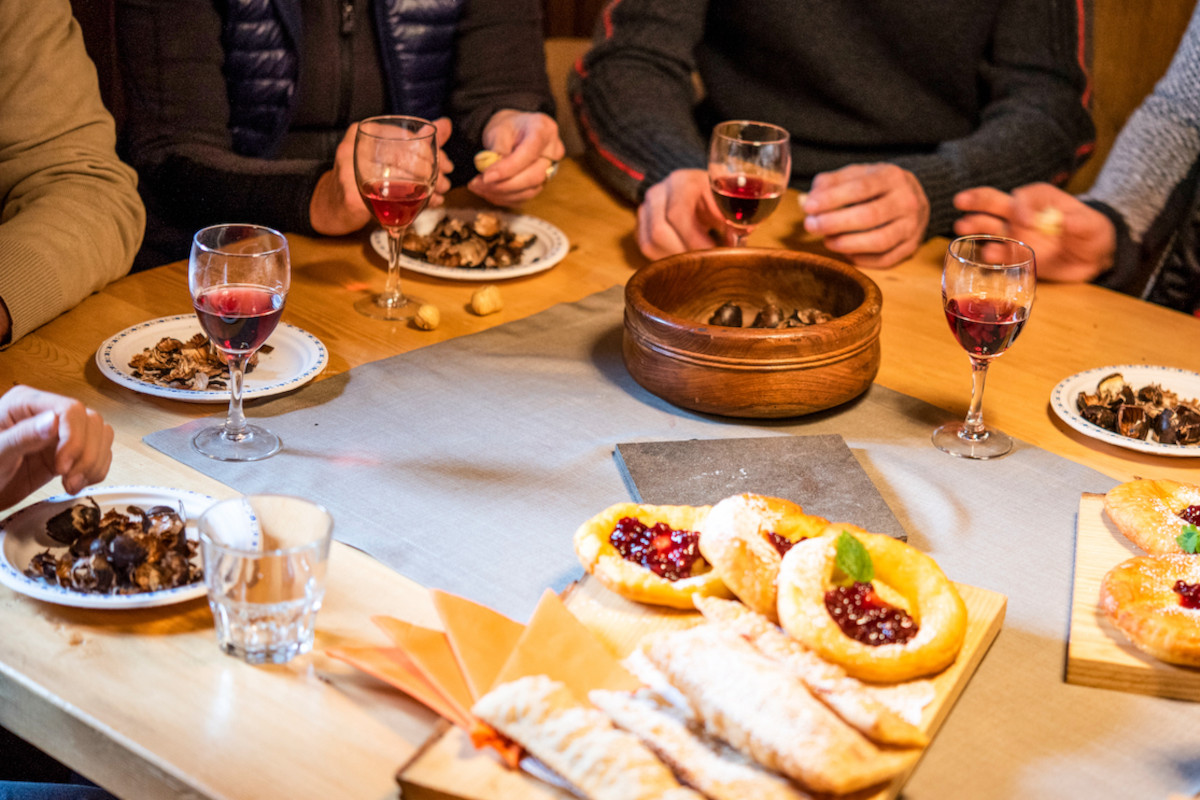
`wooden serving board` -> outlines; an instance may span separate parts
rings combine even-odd
[[[1108,619],[1099,609],[1099,589],[1104,576],[1110,569],[1128,558],[1145,554],[1124,537],[1103,511],[1103,495],[1086,493],[1081,497],[1077,519],[1072,607],[1067,652],[1066,679],[1068,683],[1200,702],[1200,670],[1166,664],[1138,650]]]
[[[452,728],[434,739],[401,769],[397,777],[406,800],[571,800],[572,795],[521,772],[506,770],[490,752],[475,751],[463,730]],[[703,621],[698,613],[648,607],[627,600],[603,588],[598,581],[587,577],[567,591],[566,606],[618,656],[627,656],[645,634],[668,629],[690,627]],[[1006,607],[1006,596],[989,590],[956,584],[968,610],[968,627],[963,648],[956,662],[933,679],[936,695],[932,703],[926,707],[921,727],[932,739],[1000,630]],[[912,769],[878,791],[848,795],[847,800],[895,800]]]

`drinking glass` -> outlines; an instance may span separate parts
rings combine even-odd
[[[387,234],[389,245],[388,271],[384,291],[358,300],[354,306],[360,313],[376,319],[405,320],[413,317],[421,302],[401,292],[399,273],[402,242],[406,229],[429,202],[438,173],[438,149],[435,126],[426,120],[408,116],[378,116],[359,122],[355,141],[354,166],[357,184],[364,201]]]
[[[708,161],[709,181],[717,204],[731,229],[734,246],[742,246],[750,231],[769,216],[778,204],[788,184],[791,168],[789,133],[779,126],[762,122],[738,120],[721,122],[714,127],[710,142]]]
[[[223,651],[251,663],[283,663],[312,649],[316,617],[323,601],[327,563],[334,519],[323,506],[297,497],[263,494],[220,501],[207,509],[198,522],[205,581],[219,645]]]
[[[290,282],[289,247],[284,236],[273,229],[249,224],[222,224],[201,229],[193,238],[188,271],[189,289],[197,316],[210,341],[229,364],[230,407],[224,425],[205,427],[192,438],[192,445],[197,451],[215,460],[240,462],[264,459],[279,451],[281,444],[279,437],[260,426],[248,424],[242,410],[243,382],[247,362],[274,330],[282,314]]]
[[[956,239],[949,245],[944,260],[942,299],[945,316],[955,338],[967,352],[972,366],[972,392],[970,406],[964,422],[945,424],[934,431],[932,439],[937,448],[956,456],[974,459],[988,459],[1004,455],[1012,449],[1012,439],[1002,432],[985,427],[982,416],[982,401],[988,364],[1012,345],[1025,325],[1034,300],[1036,281],[1035,255],[1030,247],[1019,241],[991,235],[973,235]]]

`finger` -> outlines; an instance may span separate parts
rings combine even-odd
[[[70,473],[63,477],[64,489],[73,494],[81,490],[86,486],[100,481],[106,476],[111,462],[111,452],[113,433],[111,426],[105,423],[97,412],[88,410],[87,436],[84,449]]]
[[[676,231],[666,222],[665,214],[659,204],[650,201],[649,193],[638,212],[637,237],[639,248],[647,258],[656,259],[686,251],[687,247]]]
[[[956,209],[969,212],[989,214],[993,216],[1007,219],[1013,215],[1013,196],[992,187],[977,187],[960,192],[954,197],[953,202]]]
[[[27,455],[42,449],[52,449],[57,442],[58,418],[56,412],[48,410],[14,424],[0,432],[0,460],[7,462],[15,462]]]
[[[89,417],[87,408],[79,401],[73,401],[66,411],[58,415],[58,439],[54,461],[54,472],[59,475],[67,475],[73,470],[76,463],[84,452],[87,442]]]
[[[908,257],[915,251],[916,244],[904,242],[884,253],[860,253],[848,256],[849,260],[858,267],[877,269],[887,269],[895,266]]]
[[[968,214],[955,221],[953,228],[956,235],[961,236],[977,234],[1008,235],[1009,227],[1004,220],[987,214]]]
[[[884,193],[888,185],[878,169],[870,169],[878,165],[864,165],[856,164],[831,172],[818,174],[814,179],[803,208],[807,214],[819,214],[848,206],[866,202]]]
[[[450,138],[452,131],[452,125],[451,120],[447,117],[441,117],[432,122],[436,130],[436,139],[439,149],[444,147]]]
[[[909,241],[913,242],[913,250],[917,236],[913,236],[909,227],[903,220],[897,220],[873,229],[853,232],[827,237],[824,242],[826,248],[838,253],[860,255],[885,254]]]

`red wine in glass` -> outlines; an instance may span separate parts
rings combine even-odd
[[[771,214],[778,205],[785,187],[780,183],[769,182],[757,177],[740,175],[736,176],[722,176],[711,181],[715,200],[722,213],[731,224],[750,227],[758,224]]]
[[[387,279],[383,291],[366,296],[355,302],[355,309],[366,316],[384,320],[399,321],[412,318],[421,302],[406,295],[400,289],[400,262],[404,233],[431,198],[439,171],[436,127],[428,121],[417,117],[390,115],[369,118],[359,123],[355,138],[354,171],[361,196],[387,234],[389,251]]]
[[[972,356],[980,358],[992,357],[1001,354],[1011,346],[1023,328],[1028,316],[1028,308],[1008,300],[967,295],[944,300],[945,315],[953,334],[963,348]]]
[[[777,125],[747,120],[733,120],[719,123],[713,128],[708,155],[708,174],[716,205],[728,223],[734,246],[741,246],[752,229],[766,219],[777,206],[790,177],[791,167],[790,137],[787,131]]]
[[[934,431],[931,441],[941,450],[963,458],[987,459],[1005,455],[1013,446],[1011,438],[1002,432],[985,427],[982,415],[982,400],[988,365],[1010,347],[1024,328],[1034,299],[1036,284],[1035,256],[1031,248],[1021,242],[997,236],[977,235],[958,238],[950,243],[945,256],[942,283],[943,312],[954,337],[967,352],[972,366],[972,386],[971,403],[964,422],[945,424]]]
[[[362,195],[368,201],[377,220],[386,228],[407,228],[425,206],[431,195],[431,187],[427,184],[404,180],[376,180],[366,182],[360,189]]]
[[[284,297],[280,292],[253,285],[221,285],[202,291],[193,301],[200,324],[212,343],[224,353],[253,353],[267,340],[281,318],[284,305]]]
[[[229,366],[230,405],[226,419],[222,425],[202,427],[191,440],[195,450],[213,459],[238,462],[254,461],[269,457],[281,449],[280,438],[262,426],[247,423],[242,407],[243,381],[248,360],[268,338],[280,321],[290,283],[290,258],[286,238],[277,231],[257,225],[241,224],[223,224],[201,229],[193,238],[188,270],[188,284],[197,318],[213,346],[221,352]]]

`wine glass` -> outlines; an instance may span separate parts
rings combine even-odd
[[[366,119],[359,123],[355,140],[354,165],[357,185],[365,203],[387,233],[389,245],[389,265],[384,291],[361,299],[355,303],[355,309],[369,317],[388,320],[405,320],[413,317],[421,302],[402,293],[398,277],[403,237],[409,225],[429,202],[438,173],[438,149],[435,126],[426,120],[408,116],[380,116]]]
[[[223,224],[205,228],[195,233],[189,261],[188,278],[193,304],[201,325],[213,346],[221,353],[229,365],[230,407],[224,424],[203,428],[192,439],[193,447],[202,454],[220,461],[255,461],[269,457],[281,448],[280,438],[263,427],[247,424],[242,410],[243,380],[248,359],[268,338],[281,318],[290,282],[289,248],[285,237],[277,231],[261,226],[245,224]]]
[[[941,450],[963,458],[986,459],[1002,456],[1012,449],[1012,440],[1005,433],[985,427],[982,417],[982,401],[987,369],[991,360],[1006,351],[1014,342],[1025,325],[1034,300],[1036,280],[1035,254],[1030,247],[1019,241],[991,235],[964,236],[951,242],[945,256],[942,283],[942,299],[946,319],[955,338],[968,353],[972,367],[972,396],[965,422],[945,424],[934,431],[932,441]]]
[[[708,161],[709,181],[718,207],[728,223],[732,233],[734,246],[742,246],[750,231],[769,216],[778,204],[789,180],[791,168],[789,133],[779,126],[762,122],[739,120],[721,122],[714,127],[710,142]]]

